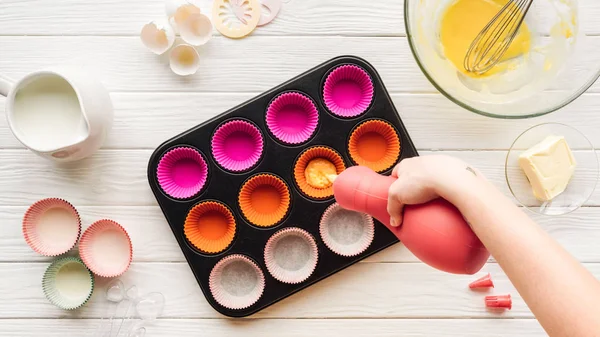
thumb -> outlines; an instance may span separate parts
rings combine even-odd
[[[395,181],[390,187],[388,195],[388,199],[387,210],[391,218],[390,226],[397,227],[402,224],[402,216],[404,205],[401,200],[401,191],[402,189],[399,181]]]

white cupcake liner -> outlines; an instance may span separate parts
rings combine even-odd
[[[307,280],[313,273],[317,265],[318,259],[318,248],[315,239],[307,231],[295,227],[291,227],[276,232],[268,241],[265,247],[264,256],[267,269],[274,278],[281,282],[289,284],[298,284]]]
[[[226,308],[233,310],[240,310],[245,309],[255,304],[262,296],[265,286],[265,281],[264,274],[258,265],[251,259],[245,255],[237,254],[227,256],[219,261],[213,268],[209,277],[209,286],[211,294],[217,303]]]
[[[321,237],[326,246],[333,252],[341,256],[350,257],[362,254],[371,244],[374,238],[374,222],[372,217],[366,214],[344,209],[339,204],[335,203],[326,209],[321,220],[319,229]]]

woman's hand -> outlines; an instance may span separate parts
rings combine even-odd
[[[442,155],[432,155],[406,159],[399,163],[393,170],[392,176],[399,178],[389,189],[388,208],[388,212],[391,216],[391,226],[399,226],[402,222],[402,214],[404,205],[422,204],[442,196],[448,199],[446,196],[451,191],[471,185],[466,180],[478,175],[475,170],[461,160],[453,157]]]

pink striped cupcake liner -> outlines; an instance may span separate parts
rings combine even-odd
[[[245,255],[237,254],[224,257],[216,264],[211,271],[209,278],[209,289],[215,301],[224,307],[233,310],[240,310],[245,309],[253,305],[262,297],[265,287],[265,278],[263,273],[259,266],[251,259]]]
[[[319,120],[319,116],[317,108],[312,99],[305,95],[295,92],[286,92],[276,97],[270,104],[266,113],[266,123],[268,128],[275,138],[286,144],[294,145],[303,143],[309,140],[314,134],[317,128]]]
[[[258,127],[249,122],[242,120],[233,120],[223,124],[217,128],[212,138],[211,143],[212,152],[213,156],[219,165],[228,171],[239,172],[245,171],[254,167],[258,162],[262,156],[264,144],[262,135]]]
[[[123,227],[115,221],[104,219],[96,222],[86,229],[81,238],[79,246],[79,250],[80,256],[85,265],[96,275],[103,277],[116,277],[121,275],[130,267],[133,252],[132,245],[129,235]]]
[[[71,250],[76,244],[81,233],[81,222],[79,214],[73,205],[63,199],[55,198],[47,198],[34,203],[25,213],[22,224],[22,230],[26,243],[36,252],[45,256],[57,256],[65,253]]]
[[[333,252],[339,255],[347,257],[357,256],[365,251],[370,245],[374,238],[374,222],[372,217],[366,214],[344,209],[339,204],[335,203],[328,207],[321,218],[319,230],[322,239],[326,246]]]
[[[370,76],[364,69],[355,65],[344,65],[336,68],[328,75],[325,81],[323,92],[323,99],[328,110],[333,114],[339,117],[346,118],[350,118],[359,116],[365,113],[371,104],[374,96],[374,86]]]
[[[298,284],[307,280],[313,273],[317,265],[318,259],[318,248],[315,240],[310,233],[302,229],[295,227],[289,227],[281,230],[275,233],[268,241],[265,247],[264,252],[265,263],[268,271],[274,278],[283,283],[292,284]]]
[[[157,175],[158,183],[164,192],[168,195],[176,199],[187,199],[199,194],[202,189],[206,184],[208,173],[208,165],[200,152],[190,147],[177,147],[165,153],[159,162],[157,170]]]

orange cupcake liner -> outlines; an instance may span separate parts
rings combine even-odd
[[[358,165],[368,167],[377,172],[382,172],[391,168],[397,161],[400,155],[401,149],[401,145],[399,137],[394,127],[389,123],[379,120],[371,120],[362,123],[353,131],[350,137],[348,147],[349,154],[352,160]]]
[[[227,206],[221,202],[211,201],[205,201],[196,205],[189,211],[184,224],[184,234],[187,240],[196,248],[204,253],[213,254],[222,252],[228,248],[233,241],[236,231],[236,225],[234,215]]]
[[[286,184],[282,179],[270,174],[258,174],[246,181],[241,188],[238,198],[239,205],[243,215],[251,223],[260,227],[268,227],[273,226],[280,222],[286,215],[290,207],[291,200],[290,196],[290,192]]]
[[[316,188],[308,184],[305,175],[306,168],[311,160],[318,158],[322,158],[328,160],[333,163],[336,168],[337,174],[339,174],[344,171],[346,167],[342,157],[335,151],[329,148],[321,146],[316,146],[305,150],[300,156],[296,162],[294,168],[294,178],[300,190],[306,195],[311,198],[318,199],[326,199],[332,197],[334,193],[333,190],[333,185],[323,189]]]

